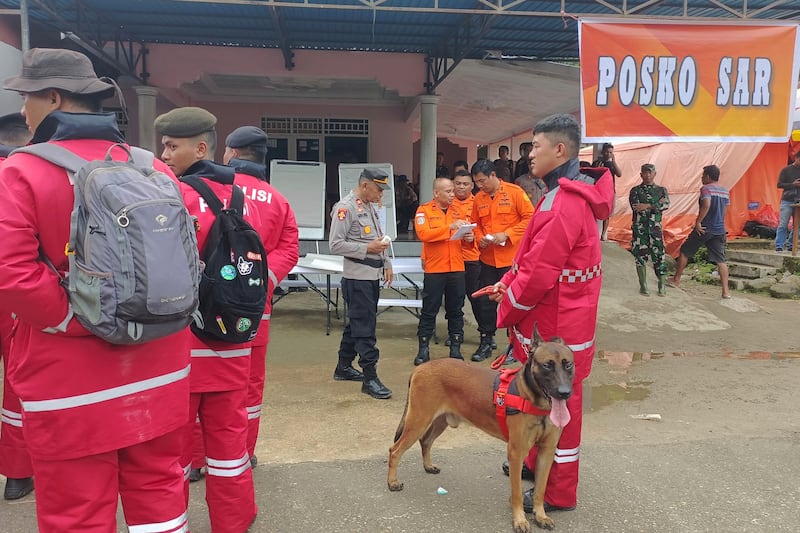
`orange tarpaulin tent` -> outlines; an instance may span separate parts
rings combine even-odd
[[[672,202],[663,219],[665,242],[668,253],[674,257],[694,224],[698,210],[698,202],[703,166],[715,164],[721,169],[720,184],[730,189],[731,203],[726,216],[726,225],[729,238],[743,235],[743,225],[767,204],[777,213],[780,203],[781,191],[776,187],[779,171],[787,165],[789,149],[788,143],[672,143],[628,143],[616,145],[614,150],[617,163],[623,175],[616,179],[616,202],[608,233],[610,239],[629,245],[631,238],[631,210],[628,199],[631,188],[640,183],[640,168],[643,163],[653,163],[657,168],[656,183],[666,187]],[[580,160],[592,161],[592,147],[581,150]]]

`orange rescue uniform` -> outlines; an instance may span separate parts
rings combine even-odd
[[[511,265],[528,224],[533,215],[534,210],[528,196],[519,186],[501,181],[498,189],[493,197],[481,190],[475,195],[472,214],[472,220],[478,224],[474,230],[476,243],[480,241],[485,235],[503,232],[507,234],[508,238],[504,246],[496,245],[491,245],[480,250],[480,261],[497,268],[507,267]]]
[[[454,232],[450,227],[456,220],[467,220],[467,215],[458,206],[452,205],[444,212],[434,200],[419,206],[416,212],[414,225],[418,238],[423,243],[422,248],[423,267],[425,273],[464,272],[464,259],[462,251],[462,243],[471,247],[473,243],[467,243],[462,240],[449,240]]]

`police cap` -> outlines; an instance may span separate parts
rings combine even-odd
[[[386,190],[390,188],[389,179],[388,181],[389,176],[383,170],[376,168],[366,168],[361,172],[360,178],[372,181],[374,183],[379,186],[382,190]]]
[[[161,135],[179,138],[185,138],[194,137],[203,133],[213,130],[217,122],[217,118],[207,110],[197,107],[181,107],[172,110],[157,117],[154,123],[156,131]]]
[[[236,129],[227,136],[225,144],[228,148],[240,148],[254,146],[266,147],[268,138],[266,133],[260,128],[253,126],[243,126]]]

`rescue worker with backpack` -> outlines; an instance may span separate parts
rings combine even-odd
[[[294,213],[287,199],[266,181],[267,134],[260,128],[253,126],[241,126],[226,137],[223,162],[235,169],[235,182],[259,211],[262,225],[258,229],[267,254],[268,280],[267,304],[256,337],[253,341],[250,363],[250,377],[248,387],[246,406],[248,422],[247,447],[253,469],[257,464],[255,450],[260,424],[266,369],[266,361],[273,291],[296,264],[299,256],[299,231]],[[205,453],[203,448],[200,425],[196,424],[194,432],[192,466],[190,472],[190,481],[199,480],[202,475],[200,470],[205,464]]]
[[[169,169],[146,153],[129,148],[118,130],[114,113],[101,113],[102,100],[115,94],[115,85],[97,78],[89,58],[76,51],[34,48],[22,55],[22,74],[5,80],[3,88],[23,94],[23,112],[35,144],[44,152],[14,153],[0,167],[0,227],[5,243],[0,249],[0,312],[13,312],[17,319],[7,376],[22,402],[23,428],[35,475],[38,529],[42,532],[106,532],[116,529],[117,506],[120,499],[129,531],[168,532],[187,527],[187,514],[180,454],[189,406],[189,321],[197,305],[198,255],[184,244],[195,244],[190,219]],[[121,178],[150,200],[137,206],[127,206],[111,220],[109,208],[83,202],[96,199],[95,190],[86,180],[88,167],[103,168],[103,180]],[[118,261],[119,242],[130,252],[141,252],[132,270]],[[163,328],[157,332],[150,327],[147,304],[156,314],[164,310]],[[94,271],[97,260],[117,260],[115,271]],[[97,216],[88,226],[80,224],[79,209]],[[162,250],[162,243],[173,251],[154,262],[150,252]],[[72,155],[70,166],[47,160]],[[141,238],[146,227],[151,250],[143,249]],[[134,191],[123,186],[109,196],[114,198]],[[141,230],[137,238],[127,228]]]
[[[252,343],[265,308],[268,278],[266,267],[267,257],[256,228],[260,227],[259,212],[234,183],[235,174],[232,168],[214,163],[212,159],[216,146],[216,117],[205,109],[183,106],[156,117],[155,128],[164,147],[161,158],[180,179],[184,203],[195,221],[200,258],[206,263],[200,290],[200,323],[192,324],[190,412],[186,420],[183,464],[187,474],[186,495],[188,500],[188,476],[192,452],[192,436],[196,419],[200,420],[207,465],[206,496],[212,531],[243,533],[254,522],[257,513],[250,458],[247,448],[248,423],[246,401]],[[250,238],[242,249],[240,241],[229,240],[230,234],[221,224],[230,225],[233,232]]]

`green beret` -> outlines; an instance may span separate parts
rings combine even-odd
[[[218,119],[207,110],[197,107],[180,107],[172,110],[157,117],[154,123],[156,131],[161,135],[180,138],[187,138],[196,136],[209,131],[213,131]]]

